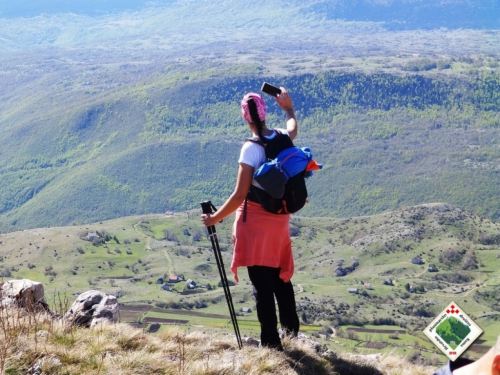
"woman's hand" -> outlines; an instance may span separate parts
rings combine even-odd
[[[215,225],[218,221],[217,219],[214,219],[213,214],[202,214],[201,217],[200,217],[203,224],[208,227],[209,226]]]
[[[280,87],[281,91],[282,91],[276,98],[276,100],[278,104],[282,109],[286,111],[292,109],[293,109],[293,103],[291,98],[288,93],[284,87]]]

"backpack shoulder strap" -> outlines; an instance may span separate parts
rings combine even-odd
[[[288,134],[283,133],[275,129],[273,129],[275,133],[275,137],[273,137],[267,145],[266,150],[266,157],[271,160],[275,159],[280,152],[287,148],[294,147],[294,145]]]
[[[247,141],[255,143],[261,145],[263,147],[267,146],[257,137],[253,137],[245,139],[245,142],[247,142]]]
[[[246,137],[245,142],[252,142],[258,144],[266,149],[265,148],[266,145],[261,141],[259,137],[250,137],[252,138],[247,138]],[[244,201],[243,218],[243,222],[246,222],[247,214],[247,205],[248,195],[252,190],[252,185],[251,185],[249,193],[248,192],[247,196]]]

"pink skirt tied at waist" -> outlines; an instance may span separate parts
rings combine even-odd
[[[231,267],[236,282],[238,283],[237,268],[257,265],[276,268],[280,268],[280,277],[284,282],[288,282],[292,277],[294,270],[294,264],[292,252],[289,228],[289,219],[290,215],[281,215],[269,213],[262,208],[260,204],[251,201],[247,201],[247,207],[246,222],[243,222],[243,215],[244,203],[236,210],[236,218],[233,227],[233,234],[234,252]]]

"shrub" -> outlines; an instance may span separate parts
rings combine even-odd
[[[437,281],[446,281],[451,283],[462,284],[469,283],[473,278],[468,275],[464,273],[458,272],[454,272],[456,273],[448,274],[438,274],[434,275],[434,279]]]
[[[478,264],[478,262],[474,252],[472,248],[470,248],[464,257],[461,265],[463,270],[473,270],[478,268],[477,262]]]
[[[11,270],[7,268],[3,269],[0,269],[0,277],[11,277],[12,275]]]
[[[462,258],[462,254],[458,251],[454,249],[450,248],[442,252],[439,256],[439,262],[440,262],[447,265],[451,265],[460,262]]]

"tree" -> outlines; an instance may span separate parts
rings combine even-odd
[[[307,324],[308,322],[308,320],[307,315],[305,311],[303,311],[301,315],[301,318],[303,322]]]
[[[467,252],[464,257],[461,265],[463,270],[473,270],[478,268],[477,262],[478,263],[476,256],[472,248],[470,248]]]
[[[193,238],[192,236],[193,241],[197,241],[196,242],[200,241],[203,236],[203,235],[202,231],[198,228],[195,228],[193,232]]]
[[[462,257],[462,254],[456,250],[452,248],[449,248],[441,253],[439,256],[439,262],[440,262],[447,265],[451,265],[460,261]]]
[[[0,277],[11,277],[12,275],[12,274],[9,268],[4,268],[6,269],[0,269]]]
[[[168,240],[169,241],[178,242],[178,238],[177,238],[176,234],[167,229],[165,229],[164,232],[164,238]]]

